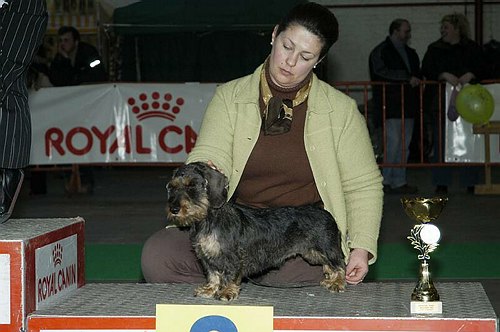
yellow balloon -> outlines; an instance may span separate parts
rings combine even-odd
[[[480,84],[470,84],[461,89],[457,96],[455,105],[458,112],[463,118],[464,120],[473,124],[486,124],[494,113],[494,99],[490,92]]]

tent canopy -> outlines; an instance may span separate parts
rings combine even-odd
[[[297,4],[307,2],[303,0],[215,0],[211,1],[189,0],[145,0],[125,6],[114,8],[113,23],[107,26],[112,27],[115,34],[121,37],[118,79],[124,81],[169,82],[224,82],[251,73],[269,55],[271,36],[274,27],[289,10]]]
[[[160,34],[175,31],[229,31],[234,30],[251,31],[272,29],[289,9],[299,3],[306,2],[302,0],[221,0],[211,1],[189,0],[144,0],[114,10],[112,25],[116,33],[129,35],[152,34]]]

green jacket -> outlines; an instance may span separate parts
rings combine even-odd
[[[342,248],[347,259],[351,248],[362,248],[368,250],[373,256],[369,263],[374,263],[377,256],[377,243],[382,213],[383,200],[382,177],[375,159],[365,120],[357,108],[355,101],[313,75],[313,81],[308,99],[308,106],[304,132],[304,140],[307,154],[318,190],[325,207],[334,217],[342,234]],[[261,65],[253,74],[232,81],[218,87],[213,98],[207,108],[195,147],[188,156],[187,163],[210,160],[229,177],[229,198],[234,193],[251,152],[259,136],[261,125],[261,118],[258,102]],[[293,165],[293,160],[283,161]]]

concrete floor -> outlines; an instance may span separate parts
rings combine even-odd
[[[68,197],[64,190],[64,181],[62,172],[47,172],[47,195],[30,195],[30,176],[29,172],[14,213],[13,218],[41,218],[82,216],[86,220],[85,233],[87,243],[141,243],[151,234],[165,225],[164,209],[165,199],[165,184],[170,178],[172,169],[167,167],[96,167],[93,172],[95,180],[94,194],[75,194]],[[446,241],[458,243],[477,242],[500,242],[500,195],[481,196],[469,194],[454,184],[449,191],[449,201],[439,220],[440,229],[446,236]],[[407,242],[406,237],[412,225],[401,206],[399,195],[385,195],[384,214],[380,236],[380,243],[390,243]],[[430,179],[430,171],[425,169],[409,169],[408,174],[409,183],[418,185],[420,196],[433,196],[433,188]],[[500,316],[500,275],[497,279],[475,280],[481,282],[498,316]],[[493,183],[500,183],[500,169],[494,168]],[[491,264],[499,264],[500,260]]]

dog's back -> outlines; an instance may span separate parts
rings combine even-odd
[[[311,205],[295,207],[286,207],[257,209],[238,204],[228,203],[223,207],[211,213],[205,222],[196,226],[194,240],[207,237],[209,233],[217,232],[217,241],[221,249],[219,257],[211,257],[212,264],[216,260],[221,260],[220,264],[226,264],[230,261],[239,266],[242,261],[242,272],[245,277],[282,265],[288,258],[300,255],[313,264],[323,264],[327,261],[335,262],[336,265],[342,265],[344,257],[340,248],[340,233],[333,217],[324,209]],[[316,255],[319,251],[323,255]]]

